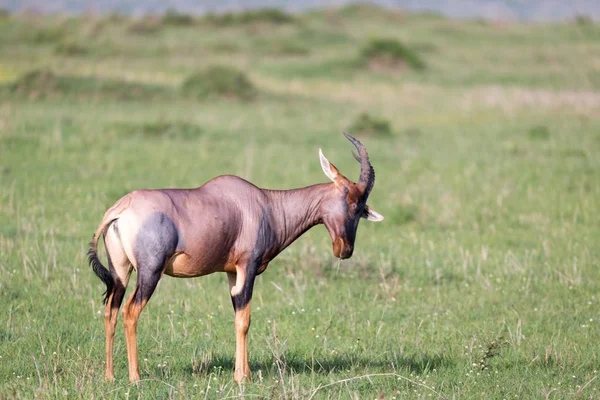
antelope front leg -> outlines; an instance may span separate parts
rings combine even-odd
[[[247,335],[250,325],[251,319],[250,315],[251,305],[251,300],[255,274],[245,268],[236,268],[237,273],[228,273],[228,277],[230,292],[235,313],[236,349],[236,355],[234,379],[238,384],[250,380],[250,370],[248,360],[248,352]]]

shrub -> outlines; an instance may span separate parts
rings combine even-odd
[[[114,125],[114,128],[119,135],[126,136],[136,135],[137,134],[149,139],[164,138],[162,137],[173,138],[194,139],[202,134],[202,128],[194,124],[181,121],[167,121],[162,119],[154,122],[134,123],[118,123]]]
[[[419,213],[419,209],[415,205],[411,204],[399,204],[392,209],[391,213],[389,213],[389,219],[393,224],[398,225],[404,225],[412,222],[417,220]]]
[[[87,54],[89,51],[88,47],[76,42],[72,41],[64,41],[59,43],[55,46],[54,51],[57,54],[69,56],[78,56]]]
[[[164,25],[179,26],[187,26],[194,25],[195,21],[194,17],[191,14],[181,13],[173,9],[168,9],[166,13],[162,17],[162,22]]]
[[[204,18],[204,20],[212,24],[221,26],[236,25],[240,25],[254,23],[263,23],[280,24],[291,23],[295,21],[295,18],[290,14],[276,8],[262,8],[262,9],[243,11],[244,12],[230,12],[222,14],[207,14]]]
[[[253,99],[257,94],[257,90],[249,79],[246,74],[233,68],[225,66],[212,66],[191,75],[182,83],[181,89],[184,95],[202,100],[211,97],[223,97],[233,99],[238,99],[247,101]]]
[[[376,117],[369,114],[365,112],[363,112],[356,118],[348,129],[352,132],[358,135],[389,136],[391,135],[391,127],[390,122],[382,118]]]
[[[32,71],[24,75],[13,84],[10,89],[13,94],[26,96],[32,98],[59,96],[72,96],[80,98],[103,97],[121,100],[147,100],[159,97],[165,97],[169,95],[168,89],[164,87],[137,83],[126,82],[119,80],[101,79],[93,77],[59,76],[47,69],[41,69]]]
[[[574,22],[578,25],[590,25],[594,23],[593,19],[589,16],[584,14],[577,14],[574,19]]]
[[[64,39],[67,33],[65,26],[51,26],[49,27],[42,27],[35,29],[26,32],[24,39],[29,42],[33,44],[46,44],[55,43],[59,42]]]
[[[351,3],[339,9],[339,14],[345,17],[371,18],[376,17],[387,16],[394,11],[388,10],[376,4],[362,3]]]
[[[361,58],[363,62],[373,68],[380,66],[387,67],[398,67],[403,65],[407,65],[412,68],[417,70],[421,70],[425,68],[425,64],[414,50],[413,50],[397,40],[393,39],[375,39],[368,42],[361,50]]]
[[[11,92],[16,94],[25,95],[29,97],[36,97],[43,96],[54,93],[58,90],[58,78],[50,69],[39,69],[38,70],[34,70],[27,73],[17,80],[11,87]]]
[[[132,21],[127,28],[128,32],[140,35],[147,35],[154,34],[158,32],[163,28],[162,24],[161,19],[154,16],[148,16]]]
[[[112,24],[120,24],[126,21],[127,17],[122,14],[118,12],[112,12],[108,14],[103,18],[107,23]]]
[[[529,135],[530,139],[545,140],[549,139],[550,135],[550,133],[547,127],[542,125],[532,127],[529,131]]]

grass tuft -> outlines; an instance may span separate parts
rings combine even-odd
[[[421,70],[425,69],[425,63],[418,54],[414,50],[395,39],[373,39],[366,44],[362,49],[360,55],[362,62],[371,69],[375,70],[388,69],[392,68],[396,69],[406,66],[416,70]]]
[[[391,125],[390,121],[380,117],[374,116],[366,112],[361,112],[355,119],[348,129],[351,132],[357,135],[385,137],[392,135]]]
[[[192,74],[184,81],[181,87],[182,93],[186,96],[201,100],[213,97],[218,97],[248,101],[254,99],[257,94],[257,90],[246,74],[243,72],[231,67],[219,65],[215,65],[198,72]]]
[[[539,140],[545,140],[549,139],[550,135],[550,131],[549,130],[546,126],[542,125],[537,125],[530,128],[528,135],[530,139]]]
[[[170,121],[161,119],[156,121],[139,123],[116,123],[113,127],[117,134],[124,137],[135,135],[140,135],[148,139],[168,138],[197,139],[203,132],[202,128],[196,124],[180,121]]]

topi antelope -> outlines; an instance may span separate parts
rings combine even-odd
[[[353,156],[362,164],[359,181],[355,184],[342,175],[319,150],[320,162],[324,173],[332,182],[291,190],[266,190],[236,176],[219,176],[194,189],[137,190],[126,195],[107,211],[90,244],[88,255],[90,264],[97,276],[106,284],[104,321],[106,333],[106,379],[114,380],[113,357],[113,340],[118,314],[132,270],[137,272],[136,286],[124,307],[123,312],[129,367],[129,378],[132,383],[141,380],[138,365],[136,330],[139,315],[151,297],[163,273],[174,277],[191,278],[218,272],[226,272],[235,315],[236,351],[234,379],[239,383],[250,378],[247,344],[247,335],[250,324],[250,306],[255,278],[265,270],[271,260],[314,225],[324,224],[331,237],[334,255],[342,260],[352,256],[359,218],[380,222],[384,218],[365,204],[376,179],[366,149],[358,140],[344,133],[359,152]],[[99,236],[103,236],[109,268],[103,266],[98,258],[97,247]]]

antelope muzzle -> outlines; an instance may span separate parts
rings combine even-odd
[[[354,246],[347,243],[347,241],[341,238],[337,238],[337,239],[333,244],[333,253],[335,257],[342,259],[347,259],[351,257],[353,253]]]

